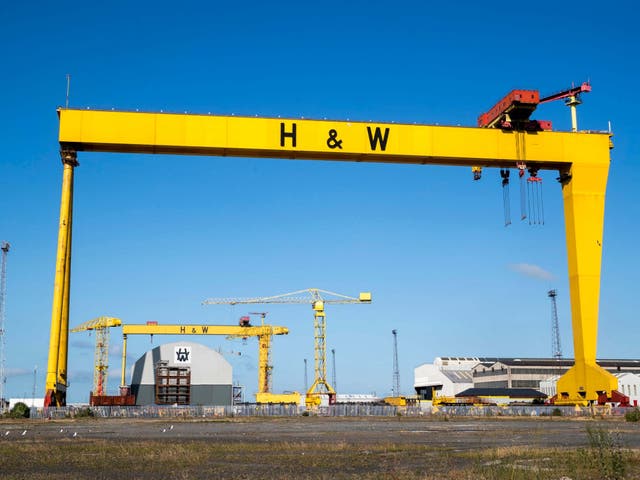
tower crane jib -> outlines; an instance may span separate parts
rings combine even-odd
[[[330,403],[334,401],[336,393],[333,387],[327,382],[326,353],[326,317],[324,308],[326,304],[352,304],[371,303],[371,292],[361,292],[358,297],[354,297],[315,288],[310,288],[278,295],[258,297],[232,298],[212,298],[202,301],[203,305],[217,305],[224,304],[228,305],[249,304],[311,304],[314,312],[314,346],[315,360],[314,381],[311,387],[306,391],[306,401],[308,405],[320,405],[322,395],[328,395]]]

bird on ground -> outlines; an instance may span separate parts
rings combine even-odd
[[[21,435],[23,436],[26,435],[27,431],[28,430],[24,430]]]

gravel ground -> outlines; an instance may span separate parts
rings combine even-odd
[[[157,420],[99,419],[3,421],[0,425],[0,441],[19,441],[27,438],[49,440],[68,438],[115,440],[206,440],[255,443],[274,441],[283,442],[307,442],[330,443],[340,441],[352,444],[389,443],[430,445],[465,450],[493,447],[525,446],[556,447],[580,447],[588,445],[587,427],[602,428],[619,433],[628,448],[640,448],[640,425],[617,420],[535,419],[478,419],[442,420],[406,418],[345,418],[293,417],[289,418],[253,418],[210,420],[191,420],[179,419]]]

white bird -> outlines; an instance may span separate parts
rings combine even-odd
[[[9,435],[10,431],[6,431],[5,434],[5,436]]]
[[[22,433],[22,436],[26,435],[27,431],[28,430],[24,430]]]
[[[164,434],[166,432],[166,428],[165,427],[162,431]]]
[[[77,432],[74,432],[73,437],[76,437],[77,436]]]
[[[61,434],[63,432],[63,428],[61,428],[60,431]]]
[[[170,430],[173,430],[174,426],[172,424],[170,427]]]

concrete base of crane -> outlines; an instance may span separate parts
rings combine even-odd
[[[613,393],[618,387],[618,381],[615,376],[596,364],[577,363],[572,367],[557,381],[557,395],[554,403],[557,405],[584,405],[595,404],[605,394],[607,398],[611,398]]]

